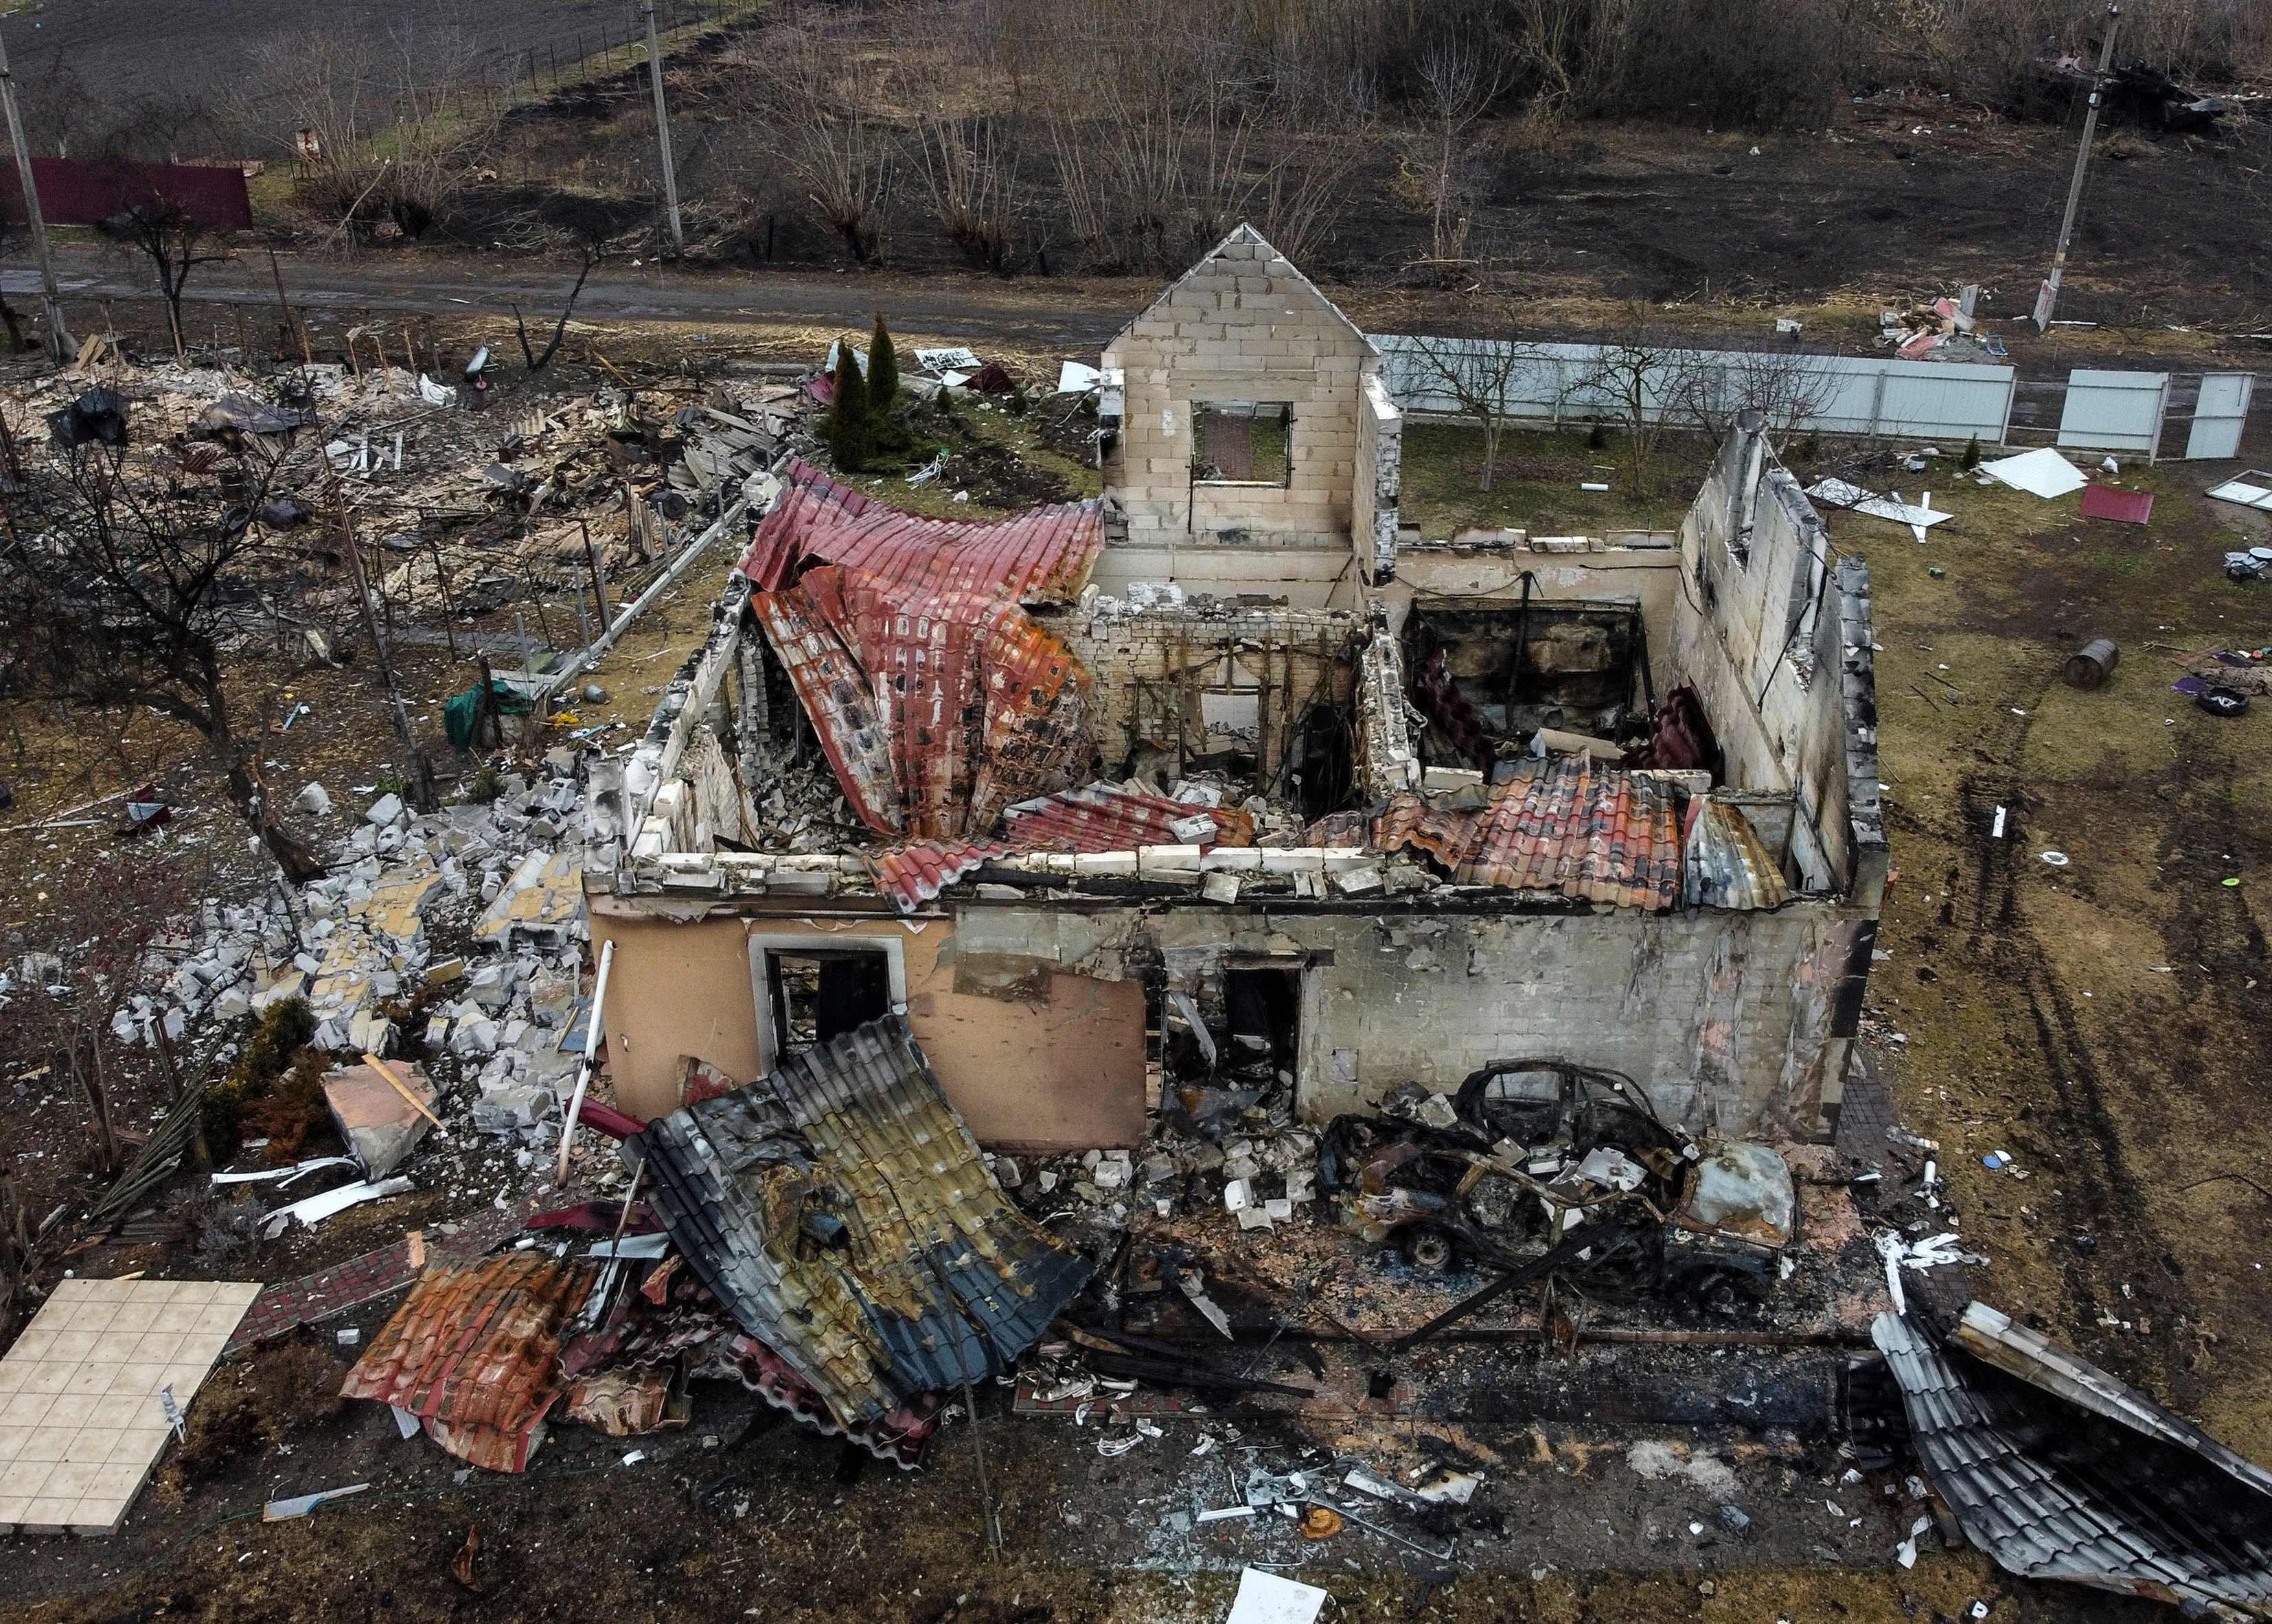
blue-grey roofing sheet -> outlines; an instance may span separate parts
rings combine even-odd
[[[658,1119],[621,1148],[627,1164],[646,1167],[651,1197],[676,1246],[735,1320],[819,1391],[848,1432],[876,1426],[895,1406],[1007,1370],[1086,1283],[1091,1266],[1078,1251],[1045,1233],[1006,1201],[901,1019],[891,1015],[795,1056],[759,1082]]]
[[[2211,1606],[2231,1617],[2272,1620],[2272,1502],[2257,1484],[2190,1443],[2171,1441],[2169,1431],[2092,1413],[2044,1384],[2063,1373],[2014,1376],[1966,1353],[1944,1353],[1914,1321],[1887,1313],[1874,1321],[1872,1335],[1902,1388],[1913,1442],[1928,1478],[1973,1543],[2012,1573]],[[2061,1350],[2066,1366],[2104,1374]]]

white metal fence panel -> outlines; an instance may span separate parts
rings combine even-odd
[[[1775,419],[1822,433],[1962,441],[1977,434],[1986,444],[2002,444],[2014,398],[2015,374],[2011,367],[1977,363],[1941,363],[1779,351],[1671,351],[1640,378],[1645,419],[1700,426],[1754,404]],[[1622,376],[1603,368],[1615,351],[1603,346],[1377,333],[1372,340],[1384,354],[1383,380],[1401,408],[1409,412],[1460,415],[1462,393],[1495,400],[1507,418],[1558,423],[1599,416],[1618,423],[1628,415]]]
[[[2156,450],[2170,374],[2077,369],[2070,373],[2056,443],[2062,447],[2131,452],[2152,455]]]
[[[2188,460],[2223,460],[2238,456],[2253,396],[2254,377],[2251,373],[2206,374],[2202,378],[2184,457]]]

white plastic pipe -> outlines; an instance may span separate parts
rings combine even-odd
[[[597,973],[591,1012],[588,1021],[583,1058],[564,1119],[556,1171],[556,1187],[565,1185],[572,1141],[588,1084],[595,1066],[602,1024],[602,1013],[615,945],[611,939],[603,944]]]

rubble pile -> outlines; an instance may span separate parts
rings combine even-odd
[[[1980,333],[1968,297],[1962,300],[1941,297],[1899,309],[1881,309],[1879,344],[1894,348],[1901,359],[1946,362],[1987,362],[2004,358],[2006,352],[2000,340]]]
[[[745,788],[744,825],[756,837],[754,843],[761,850],[803,854],[856,849],[874,838],[848,805],[827,765],[799,761],[794,751],[759,745],[752,749],[742,775]]]
[[[353,537],[391,627],[399,616],[467,618],[550,594],[584,607],[601,590],[619,608],[762,474],[796,430],[796,385],[676,378],[537,401],[512,417],[480,410],[488,396],[390,366],[315,363],[257,378],[227,365],[128,364],[111,348],[101,360],[51,375],[1,406],[13,445],[106,443],[121,447],[120,471],[129,483],[211,484],[217,500],[250,489],[253,520],[265,530],[321,533],[325,543],[259,558],[270,575],[225,644],[233,648],[301,626],[326,660],[331,645],[318,625],[354,625],[353,570],[341,536]]]
[[[474,1126],[542,1147],[557,1134],[560,1106],[579,1060],[576,1013],[584,938],[579,850],[587,833],[577,755],[562,747],[547,757],[548,773],[534,782],[509,773],[496,800],[414,816],[394,792],[379,795],[344,844],[336,871],[296,894],[245,906],[207,901],[195,930],[175,930],[155,942],[143,967],[152,990],[131,999],[113,1022],[120,1041],[153,1043],[158,1026],[176,1041],[193,1027],[229,1022],[290,998],[305,998],[317,1022],[312,1045],[346,1059],[422,1049],[428,1056],[453,1056],[469,1074]],[[303,806],[331,803],[320,786],[310,785]],[[436,932],[464,941],[464,951],[437,948]]]

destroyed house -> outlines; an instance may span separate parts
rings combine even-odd
[[[1242,227],[1118,337],[1102,359],[1104,497],[979,522],[918,518],[789,464],[699,652],[675,677],[638,749],[597,776],[585,883],[594,938],[615,946],[605,1022],[618,1103],[644,1119],[766,1074],[788,1056],[898,1014],[980,1142],[1001,1150],[1134,1144],[1160,1104],[1197,1110],[1275,1081],[1312,1122],[1367,1108],[1408,1083],[1446,1092],[1494,1059],[1551,1056],[1625,1073],[1666,1119],[1730,1134],[1827,1135],[1838,1117],[1887,872],[1876,776],[1868,575],[1860,561],[1834,559],[1819,520],[1756,426],[1730,433],[1679,532],[1541,538],[1516,529],[1429,538],[1397,523],[1399,417],[1364,336],[1253,232]]]

